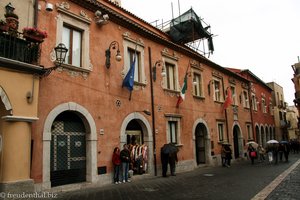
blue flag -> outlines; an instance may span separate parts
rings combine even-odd
[[[134,82],[135,65],[136,59],[136,52],[134,58],[133,62],[132,62],[129,70],[123,81],[122,87],[126,87],[130,92],[133,90]]]

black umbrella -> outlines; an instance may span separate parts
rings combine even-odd
[[[167,154],[174,153],[178,152],[178,148],[173,144],[171,143],[167,144],[163,144],[165,145],[162,147],[162,153]]]

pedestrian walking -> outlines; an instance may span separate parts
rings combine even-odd
[[[230,149],[230,144],[226,144],[224,148],[225,148],[225,158],[226,162],[225,166],[228,167],[232,166],[231,165],[232,153],[231,147]]]
[[[129,178],[128,180],[129,164],[131,159],[130,158],[130,152],[128,148],[128,146],[129,145],[125,144],[123,145],[123,149],[120,153],[120,157],[122,165],[122,179],[123,183],[130,182]]]
[[[168,161],[169,157],[169,153],[168,153],[164,151],[164,147],[162,147],[161,150],[161,157],[162,171],[162,175],[163,177],[167,177]]]
[[[113,152],[112,161],[112,162],[114,166],[114,183],[117,184],[121,183],[120,178],[121,164],[120,153],[120,149],[117,147],[115,147]]]
[[[284,150],[283,151],[285,159],[285,162],[288,162],[288,160],[290,149],[290,145],[291,144],[287,143],[285,144],[284,145]]]
[[[248,147],[248,151],[250,160],[251,160],[251,164],[254,164],[254,160],[256,157],[257,156],[255,148],[250,144]]]
[[[284,144],[280,143],[278,147],[278,149],[279,161],[282,162],[283,155],[284,151]]]
[[[222,166],[225,167],[227,165],[226,154],[225,146],[226,145],[222,144],[221,153],[221,158]]]
[[[178,162],[177,151],[178,150],[171,152],[169,154],[169,161],[171,176],[177,176],[175,175],[176,163]]]
[[[265,149],[261,146],[263,145],[259,145],[257,149],[259,156],[259,161],[262,162],[265,160]]]

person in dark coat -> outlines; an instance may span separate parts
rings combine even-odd
[[[177,151],[174,151],[170,153],[169,156],[169,162],[171,174],[173,176],[177,176],[175,175],[176,163],[178,162]]]
[[[130,158],[130,152],[128,148],[127,144],[124,144],[123,149],[120,153],[120,157],[122,165],[122,175],[123,183],[128,182],[130,182],[129,178],[128,180],[129,164],[131,159]]]
[[[290,144],[286,143],[288,144],[284,144],[284,150],[283,151],[285,159],[285,162],[288,162],[288,158],[290,150]]]
[[[250,144],[249,145],[248,149],[249,155],[250,160],[251,158],[251,164],[254,164],[254,160],[256,157],[256,151],[254,147]]]
[[[225,161],[226,159],[226,164],[225,165],[226,167],[230,167],[231,165],[232,153],[232,149],[231,151],[230,145],[225,145],[224,149],[225,147],[225,159],[226,157]]]
[[[161,150],[161,155],[162,171],[162,175],[163,177],[167,177],[168,161],[169,157],[169,153],[164,152],[164,148],[163,150],[164,147],[162,147]]]

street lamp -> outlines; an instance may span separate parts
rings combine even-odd
[[[42,76],[43,77],[45,77],[51,74],[51,72],[61,66],[65,61],[65,60],[68,50],[64,44],[62,43],[60,43],[54,48],[56,57],[55,64],[55,66],[53,67],[47,68],[43,70],[45,70]]]
[[[156,72],[157,66],[161,66],[162,68],[161,76],[164,77],[166,76],[166,70],[165,72],[164,62],[161,60],[157,60],[159,61],[156,61],[152,69],[153,76],[153,80],[155,83],[156,79]]]
[[[119,43],[116,41],[114,41],[110,43],[109,48],[105,51],[106,61],[105,65],[107,69],[109,69],[111,64],[110,62],[111,54],[111,50],[109,49],[116,49],[117,47],[116,61],[118,61],[118,62],[122,60],[122,57],[120,53],[119,47]]]

